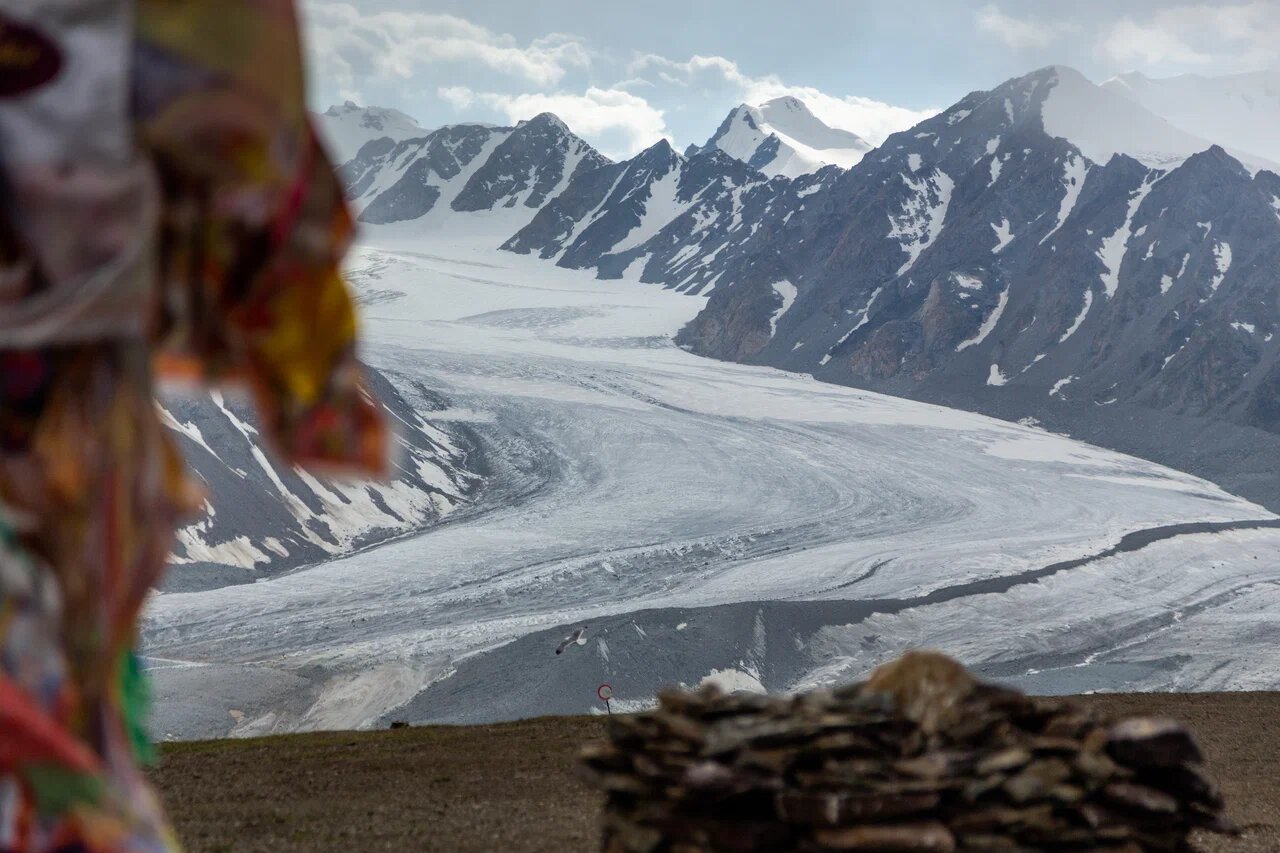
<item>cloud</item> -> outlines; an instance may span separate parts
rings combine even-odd
[[[1101,51],[1111,59],[1122,63],[1135,61],[1147,64],[1167,62],[1206,64],[1212,61],[1212,57],[1193,48],[1175,33],[1125,18],[1115,23],[1103,37],[1100,44]]]
[[[747,102],[758,103],[785,95],[796,97],[805,103],[816,116],[832,127],[851,130],[873,145],[881,145],[889,135],[909,128],[938,113],[937,109],[913,110],[858,96],[832,96],[815,88],[758,82],[748,89]]]
[[[706,90],[727,90],[739,101],[756,104],[782,96],[792,96],[800,99],[824,122],[834,127],[853,131],[874,145],[879,145],[891,134],[908,128],[937,113],[937,109],[915,110],[896,106],[861,96],[834,96],[813,87],[789,85],[775,75],[754,77],[742,71],[737,63],[724,57],[696,55],[685,61],[677,61],[654,54],[639,56],[631,64],[627,72],[633,75],[651,74],[669,85]]]
[[[1004,13],[996,3],[985,4],[974,16],[977,30],[1015,51],[1044,51],[1077,44],[1092,45],[1096,58],[1113,65],[1128,68],[1141,67],[1162,71],[1202,68],[1211,73],[1274,67],[1279,55],[1275,44],[1280,43],[1280,3],[1273,0],[1241,0],[1223,3],[1196,2],[1165,5],[1141,17],[1117,11],[1085,23],[1035,16],[1020,18]]]
[[[601,141],[599,146],[607,155],[624,158],[631,156],[668,134],[663,111],[656,108],[643,98],[616,87],[606,89],[590,86],[582,95],[564,92],[508,94],[492,92],[474,92],[464,87],[446,87],[438,91],[441,97],[460,108],[481,103],[503,114],[511,124],[550,111],[563,120],[574,132]]]
[[[909,127],[935,114],[937,110],[912,110],[857,96],[835,97],[812,87],[788,85],[775,75],[754,78],[726,57],[697,55],[680,62],[653,53],[636,57],[626,69],[627,78],[608,87],[589,87],[582,94],[567,92],[507,94],[498,92],[477,92],[462,86],[439,87],[437,95],[456,109],[464,110],[480,104],[495,110],[513,123],[545,111],[554,113],[576,132],[589,139],[611,157],[626,158],[664,137],[670,139],[664,111],[652,102],[665,97],[683,104],[692,94],[725,93],[731,100],[758,104],[786,94],[802,99],[819,118],[832,126],[852,130],[873,144],[880,144],[890,134]],[[644,90],[647,98],[635,93]]]
[[[652,69],[657,69],[657,76],[663,81],[674,85],[685,86],[727,83],[745,88],[753,79],[742,73],[736,63],[724,57],[696,55],[683,62],[674,60],[655,54],[644,54],[635,59],[628,68],[628,73],[639,76]]]
[[[618,89],[639,88],[654,88],[654,84],[652,81],[637,77],[633,77],[614,83],[612,88]]]
[[[448,63],[459,67],[428,71],[444,84],[433,89],[439,105],[465,118],[483,110],[512,123],[544,111],[553,112],[610,157],[627,157],[672,133],[666,118],[671,115],[682,132],[703,140],[718,121],[718,113],[741,101],[756,104],[781,96],[797,97],[830,126],[851,130],[874,145],[938,112],[899,107],[867,97],[833,95],[812,86],[793,85],[776,75],[754,76],[725,56],[696,54],[680,61],[656,54],[637,55],[630,61],[593,50],[583,39],[560,32],[522,41],[451,14],[421,11],[361,12],[359,0],[303,0],[314,65],[323,93],[363,102],[385,102],[389,92],[399,92],[398,99],[421,97],[420,90],[409,91],[427,66]],[[693,116],[705,114],[706,128],[696,127]],[[511,79],[506,85],[495,74]],[[478,67],[485,75],[470,73]]]
[[[1277,59],[1277,45],[1280,41],[1280,3],[1261,0],[1227,5],[1189,4],[1165,8],[1142,20],[1124,16],[1103,29],[1098,40],[1098,52],[1116,63],[1140,63],[1148,65],[1187,65],[1250,70],[1275,66]]]
[[[521,45],[512,36],[498,33],[449,14],[393,11],[365,13],[348,3],[313,0],[305,5],[305,20],[315,66],[330,77],[341,94],[349,97],[358,96],[362,86],[373,79],[410,79],[420,67],[436,63],[458,63],[478,65],[543,87],[559,83],[569,70],[589,67],[593,57],[583,41],[567,34],[553,33]]]
[[[1042,49],[1050,47],[1062,36],[1078,30],[1076,26],[1067,22],[1050,20],[1038,21],[1016,18],[1002,12],[996,4],[992,3],[983,7],[977,12],[976,25],[979,31],[1001,41],[1012,50],[1019,51]]]
[[[438,96],[456,109],[464,110],[470,107],[476,100],[476,93],[466,86],[442,86],[437,89]]]

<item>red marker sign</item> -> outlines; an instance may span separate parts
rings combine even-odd
[[[608,711],[611,715],[611,706],[610,701],[613,695],[612,688],[608,683],[603,683],[598,688],[597,695],[600,700],[605,703]]]

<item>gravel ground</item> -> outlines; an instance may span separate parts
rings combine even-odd
[[[426,727],[367,733],[338,732],[246,740],[188,742],[165,745],[163,762],[152,774],[189,851],[512,851],[593,851],[600,798],[577,781],[572,769],[577,748],[601,733],[599,717],[542,718],[494,726]],[[1280,846],[1280,693],[1178,695],[1156,694],[1081,697],[1113,713],[1169,715],[1185,720],[1196,731],[1228,799],[1230,816],[1246,830],[1240,839],[1201,838],[1197,849],[1206,853],[1274,853]]]

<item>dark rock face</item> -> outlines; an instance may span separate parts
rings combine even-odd
[[[441,195],[441,188],[460,175],[480,154],[501,129],[472,125],[457,125],[443,128],[421,139],[406,140],[387,148],[387,139],[368,142],[355,158],[344,167],[344,178],[348,181],[350,197],[368,201],[359,219],[372,224],[386,224],[419,218],[432,210]]]
[[[430,212],[440,197],[440,189],[430,183],[432,177],[430,163],[426,158],[415,162],[404,172],[404,176],[389,190],[379,195],[360,217],[360,221],[375,224],[386,224],[420,218]]]
[[[781,145],[779,138],[775,135],[770,135],[755,151],[747,162],[747,165],[755,169],[761,170],[777,159]]]
[[[578,226],[601,206],[610,191],[626,168],[624,164],[610,164],[603,167],[575,174],[568,187],[559,195],[551,200],[533,217],[532,221],[501,246],[505,250],[521,254],[529,254],[536,251],[542,259],[549,259],[560,253],[573,239]]]
[[[595,172],[610,165],[608,160],[568,130],[558,118],[546,112],[513,128],[467,125],[446,126],[426,136],[397,143],[385,138],[367,143],[343,169],[349,197],[362,209],[359,220],[374,225],[417,220],[431,213],[469,213],[513,207],[528,211],[528,219],[564,190],[578,175]]]
[[[634,262],[644,258],[641,281],[664,283],[682,292],[702,293],[754,253],[753,237],[765,219],[785,217],[789,198],[835,179],[839,171],[833,167],[794,181],[770,179],[714,147],[687,157],[676,154],[664,140],[624,163],[580,175],[502,248],[523,253],[535,252],[568,268],[596,268],[601,278],[616,278]]]
[[[367,190],[377,175],[377,166],[396,146],[396,142],[387,136],[364,143],[353,159],[339,167],[339,173],[346,187],[348,198],[357,198]]]
[[[573,174],[598,168],[609,162],[585,142],[572,135],[559,119],[547,112],[519,125],[499,146],[471,178],[452,204],[453,209],[459,211],[489,210],[498,205],[513,206],[521,195],[527,193],[522,203],[527,207],[540,208],[566,176],[566,170]]]
[[[602,201],[591,222],[587,224],[573,242],[566,247],[558,265],[570,268],[583,268],[595,265],[603,257],[625,240],[630,232],[641,225],[654,198],[655,185],[678,174],[680,159],[666,141],[662,140],[626,164],[619,179]]]
[[[454,424],[431,424],[430,410],[446,408],[445,401],[415,384],[411,401],[379,373],[370,371],[371,386],[397,426],[400,449],[387,482],[336,483],[304,474],[276,460],[255,427],[251,407],[242,401],[206,394],[169,397],[162,405],[192,471],[208,491],[205,514],[180,530],[172,564],[163,589],[181,591],[244,583],[338,555],[387,538],[435,523],[451,511],[469,503],[483,481],[485,469],[476,436]]]

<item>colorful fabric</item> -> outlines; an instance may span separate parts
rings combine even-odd
[[[168,851],[178,847],[137,765],[149,748],[141,720],[147,692],[134,650],[139,609],[164,568],[176,524],[202,501],[157,415],[152,392],[156,372],[194,380],[244,383],[258,404],[264,432],[288,461],[380,474],[386,454],[387,436],[356,359],[354,308],[337,269],[353,232],[338,182],[307,120],[295,11],[290,0],[9,0],[0,14],[0,850]]]

